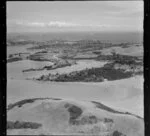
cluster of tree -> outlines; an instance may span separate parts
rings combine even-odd
[[[9,63],[17,61],[24,60],[20,57],[15,57],[7,59],[7,63]]]
[[[48,77],[46,79],[51,81],[64,82],[78,82],[82,81],[87,82],[101,82],[105,80],[103,79],[111,80],[115,80],[120,79],[127,78],[132,76],[132,72],[125,72],[125,70],[117,69],[113,69],[115,68],[110,65],[107,65],[101,68],[95,68],[87,69],[80,71],[73,72],[65,74],[56,74],[58,75],[54,77],[56,78],[52,78],[52,79]],[[45,78],[44,76],[43,79]]]
[[[140,58],[136,56],[132,56],[126,55],[117,54],[116,52],[112,51],[111,55],[102,55],[101,52],[93,52],[100,55],[97,57],[96,56],[96,60],[109,60],[115,62],[113,63],[118,63],[124,65],[122,64],[133,65],[143,65],[143,59]]]
[[[26,122],[20,121],[22,122],[18,121],[14,121],[16,122],[11,121],[7,121],[7,129],[29,129],[27,128],[33,129],[37,129],[42,126],[42,124],[33,122]]]
[[[36,44],[36,42],[30,40],[18,41],[12,40],[8,40],[7,42],[7,46],[11,46],[22,45],[32,44]]]

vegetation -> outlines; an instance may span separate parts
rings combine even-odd
[[[25,99],[17,102],[13,104],[9,104],[7,110],[11,110],[12,109],[15,107],[22,107],[24,104],[36,102],[34,101],[39,100],[49,99],[56,100],[62,100],[58,98],[32,98],[30,99]]]
[[[15,58],[11,58],[7,59],[7,63],[16,62],[14,61],[19,61],[24,60],[20,57],[13,57]]]
[[[82,113],[83,112],[81,108],[80,108],[75,105],[74,105],[67,103],[67,105],[66,103],[64,107],[68,109],[68,111],[70,114],[70,116],[69,123],[73,125],[75,124],[76,120]]]
[[[64,62],[60,63],[56,61],[54,65],[49,66],[45,66],[41,68],[33,69],[34,68],[23,70],[22,72],[36,71],[40,71],[45,69],[48,70],[53,70],[58,68],[62,68],[67,66],[71,66],[72,64],[67,61],[62,61]]]
[[[104,118],[104,122],[107,123],[111,123],[109,122],[113,123],[114,121],[112,119],[108,118]]]
[[[94,124],[98,122],[98,121],[97,117],[93,115],[94,116],[83,116],[81,119],[71,120],[70,124],[75,125],[81,125],[90,124]]]
[[[108,118],[104,118],[104,120],[99,119],[95,116],[94,115],[86,116],[81,117],[82,111],[83,113],[82,109],[74,105],[68,103],[63,106],[66,108],[67,108],[69,113],[70,113],[70,117],[69,122],[71,125],[80,125],[91,124],[95,124],[99,122],[97,121],[102,121],[106,123],[113,123],[113,120]],[[82,118],[79,118],[80,117]]]
[[[23,45],[32,44],[36,44],[36,42],[29,40],[18,41],[16,40],[7,40],[7,46],[18,46],[22,45],[23,47]]]
[[[44,58],[39,54],[35,54],[27,56],[27,59],[35,61],[51,61],[51,60]]]
[[[97,50],[97,54],[100,55],[95,59],[98,60],[106,60],[115,61],[122,62],[120,61],[126,62],[130,62],[130,60],[132,64],[132,62],[141,61],[142,62],[141,58],[140,60],[139,57],[135,56],[124,55],[118,54],[114,51],[111,52],[111,55],[103,55],[99,52]]]
[[[144,119],[142,118],[141,117],[131,113],[127,112],[121,112],[113,109],[107,106],[106,106],[103,104],[99,102],[92,101],[92,104],[93,102],[96,106],[96,107],[110,112],[118,114],[122,114],[131,115],[136,117],[140,119]],[[105,120],[107,123],[108,119],[105,119]],[[109,121],[110,121],[111,120],[109,120]]]
[[[36,80],[43,80],[43,79],[48,81],[51,80],[49,81],[64,82],[81,82],[79,81],[88,82],[101,82],[105,80],[103,79],[111,80],[115,80],[120,79],[127,78],[132,76],[132,73],[130,72],[125,72],[125,70],[117,69],[119,70],[117,70],[112,67],[105,66],[101,68],[95,68],[87,69],[79,71],[72,72],[68,74],[63,74],[55,76],[56,77],[51,79],[49,76],[42,76],[38,79]]]
[[[9,104],[7,110],[11,110],[13,108],[17,106],[17,107],[21,107],[25,104],[30,103],[32,103],[36,100],[41,98],[35,98],[33,99],[28,99],[22,100],[13,104]]]
[[[116,130],[116,131],[113,132],[112,136],[127,136],[125,135],[120,132]]]
[[[138,57],[125,55],[115,54],[114,56],[113,54],[114,62],[115,63],[123,64],[132,65],[143,65],[142,59],[141,61]],[[141,62],[136,62],[139,61]]]
[[[98,68],[94,68],[86,69],[80,71],[76,71],[66,74],[58,74],[54,75],[50,74],[48,75],[44,75],[37,79],[38,80],[50,81],[63,82],[102,82],[106,79],[107,80],[116,80],[121,79],[128,78],[134,75],[144,74],[143,73],[143,64],[142,60],[137,57],[130,56],[117,54],[114,52],[112,52],[112,55],[99,55],[97,58],[100,60],[110,60],[111,62],[106,64],[102,67]],[[65,64],[51,66],[49,67],[43,67],[48,70],[49,70],[61,67],[69,66],[70,65],[69,63],[65,63]],[[32,68],[31,70],[33,70]]]
[[[26,122],[20,121],[22,122],[18,121],[14,121],[16,122],[11,121],[7,121],[7,129],[30,129],[28,128],[33,129],[37,129],[42,126],[42,124],[33,122]]]
[[[93,102],[96,106],[96,107],[101,109],[104,110],[108,111],[113,113],[124,114],[124,112],[120,112],[113,109],[107,106],[106,106],[103,104],[99,102],[92,101],[92,104]],[[107,120],[106,121],[107,123]]]

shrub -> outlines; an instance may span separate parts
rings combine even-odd
[[[127,136],[118,131],[114,131],[112,135],[113,136]]]
[[[7,129],[29,129],[27,128],[33,129],[37,129],[42,126],[42,124],[33,122],[23,122],[17,121],[15,122],[11,121],[7,121]]]

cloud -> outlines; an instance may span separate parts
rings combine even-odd
[[[32,26],[41,27],[45,27],[45,23],[39,22],[31,22],[33,23],[28,23],[25,25]]]
[[[72,23],[68,22],[56,21],[52,21],[50,22],[46,25],[51,26],[64,27],[71,27],[82,26],[80,24]]]
[[[13,25],[25,26],[32,27],[109,27],[109,25],[100,25],[86,24],[82,24],[74,23],[63,21],[56,21],[44,22],[40,22],[36,21],[32,22],[20,20],[8,20],[7,23],[9,26],[10,24]]]
[[[8,26],[14,26],[14,25],[18,27],[19,26],[24,27],[39,28],[51,28],[49,27],[54,28],[80,28],[78,29],[82,28],[82,29],[86,28],[90,29],[88,28],[100,29],[98,28],[103,29],[121,29],[122,27],[125,28],[131,28],[134,26],[126,25],[119,25],[103,24],[81,24],[69,22],[63,21],[57,21],[41,22],[35,21],[33,22],[29,21],[31,22],[24,20],[8,20],[7,23]]]
[[[57,21],[43,22],[37,22],[33,21],[35,22],[23,21],[17,20],[13,21],[15,20],[9,20],[11,21],[7,21],[8,26],[10,24],[25,26],[32,27],[70,27],[83,26],[80,24],[73,23],[62,21]]]

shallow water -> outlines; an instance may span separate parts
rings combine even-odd
[[[108,61],[102,61],[88,60],[81,60],[77,61],[77,64],[70,66],[66,66],[68,67],[61,68],[54,70],[55,72],[62,73],[69,73],[69,72],[82,70],[88,68],[100,67],[104,66],[107,62]]]
[[[23,70],[33,68],[41,68],[45,66],[45,65],[49,66],[53,64],[52,62],[45,61],[37,62],[39,61],[25,60],[21,60],[23,61],[18,61],[11,63],[7,63],[7,78],[22,79],[23,79],[27,78],[31,76],[31,72],[30,74],[26,73],[28,74],[22,72]]]
[[[37,51],[33,50],[28,50],[26,49],[34,46],[35,46],[37,45],[28,44],[26,45],[22,45],[18,46],[20,45],[16,46],[7,46],[7,58],[9,54],[23,53],[33,53]]]
[[[54,73],[52,74],[59,73],[68,73],[73,71],[82,70],[88,68],[97,67],[101,67],[108,62],[105,61],[101,61],[89,60],[81,60],[77,61],[77,64],[71,66],[63,67],[65,68],[60,68],[53,70],[45,70],[37,71],[21,72],[24,70],[32,68],[35,69],[43,68],[45,66],[49,66],[54,64],[52,62],[44,61],[37,61],[27,60],[23,60],[21,61],[14,62],[12,63],[8,63],[7,66],[7,77],[9,78],[22,79],[29,78],[38,77],[42,75],[46,75],[50,73]]]

